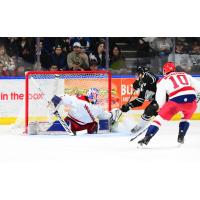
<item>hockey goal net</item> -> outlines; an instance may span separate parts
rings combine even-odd
[[[111,75],[109,71],[34,71],[36,72],[28,71],[25,76],[25,111],[22,113],[25,113],[24,120],[23,119],[26,133],[30,122],[47,122],[55,119],[51,115],[47,106],[47,101],[51,100],[54,95],[61,95],[65,94],[74,95],[86,95],[89,88],[97,88],[99,91],[99,102],[103,107],[104,109],[109,111],[111,108]],[[66,115],[64,109],[60,108],[61,116],[64,118]]]

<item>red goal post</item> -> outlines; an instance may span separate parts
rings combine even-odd
[[[104,71],[98,70],[100,71],[32,71],[26,72],[25,77],[25,132],[27,132],[28,125],[32,121],[37,121],[41,122],[48,121],[48,112],[46,100],[50,100],[54,95],[61,95],[66,94],[74,95],[81,94],[85,95],[89,88],[97,88],[100,94],[99,96],[100,102],[105,109],[109,111],[111,110],[111,73],[105,69]],[[38,98],[34,99],[34,98],[30,99],[30,96],[34,96],[35,93]]]

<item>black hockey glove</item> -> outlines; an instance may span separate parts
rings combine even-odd
[[[139,89],[141,85],[139,80],[134,80],[136,81],[132,84],[133,86],[134,91],[135,90]]]
[[[130,107],[129,103],[127,104],[121,105],[123,106],[119,109],[123,112],[128,112],[130,110],[129,105]]]

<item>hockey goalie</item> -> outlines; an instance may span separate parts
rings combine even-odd
[[[95,88],[90,88],[86,95],[70,95],[66,94],[62,96],[54,96],[49,103],[48,107],[52,113],[58,117],[58,120],[54,121],[47,129],[47,131],[62,131],[67,132],[71,135],[76,135],[77,132],[85,130],[89,134],[94,134],[99,132],[97,131],[106,131],[108,132],[112,130],[112,127],[116,126],[117,120],[120,114],[121,114],[119,109],[115,109],[110,112],[104,111],[103,107],[99,103],[99,90]],[[64,120],[61,119],[58,110],[61,105],[64,105],[64,110],[66,114]],[[65,125],[68,129],[66,131]]]

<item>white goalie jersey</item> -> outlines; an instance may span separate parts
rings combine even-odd
[[[86,101],[85,96],[79,95],[81,96],[74,96],[76,95],[71,96],[66,94],[67,95],[61,96],[62,102],[62,103],[66,109],[67,113],[68,111],[68,116],[73,119],[78,123],[83,125],[84,124],[90,123],[94,121],[96,121],[97,117],[99,119],[108,119],[111,117],[111,113],[108,112],[103,110],[102,106],[97,104],[92,104]]]

